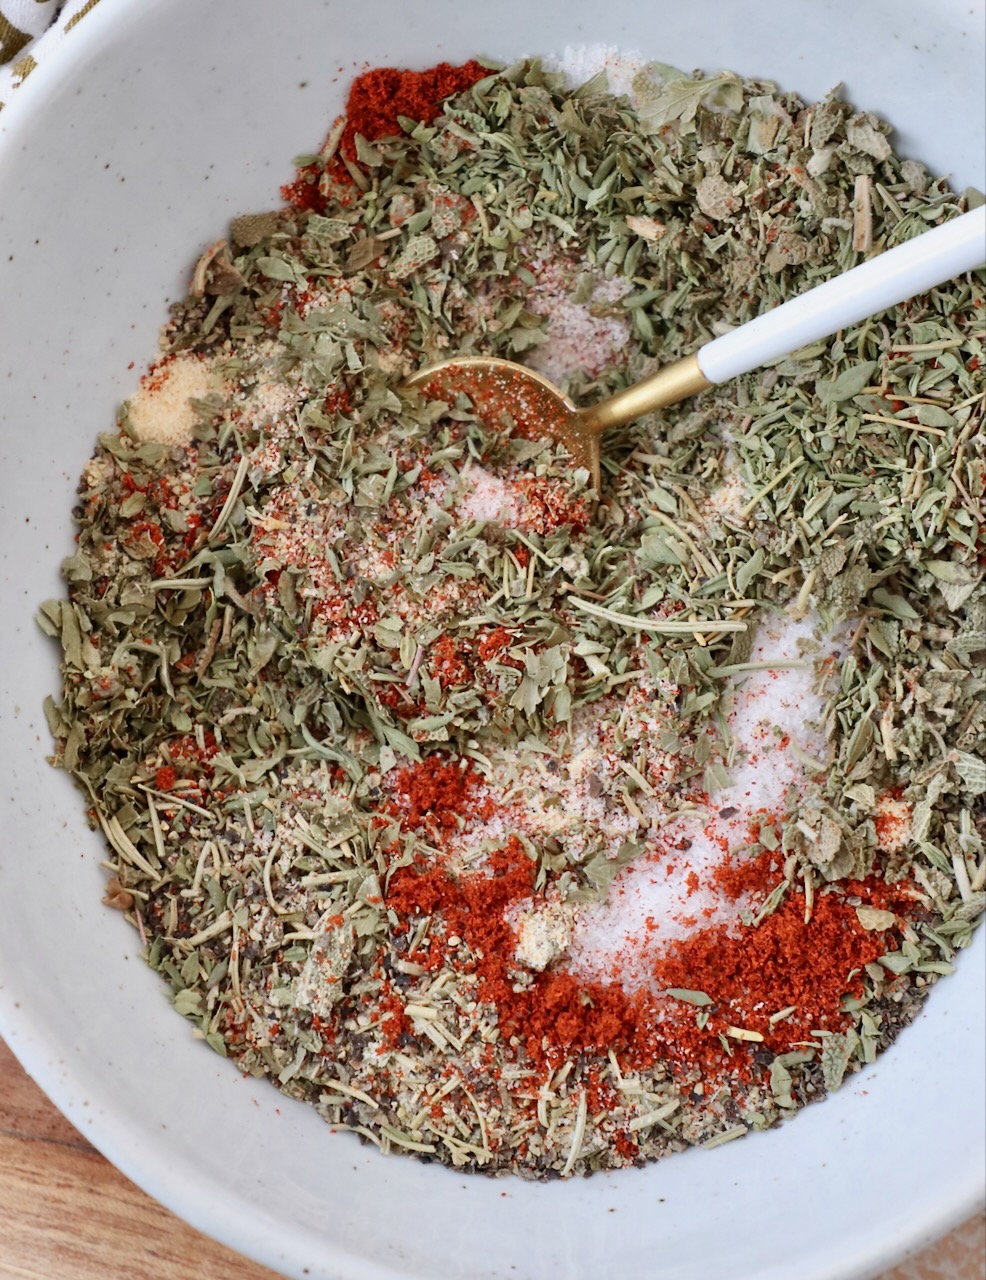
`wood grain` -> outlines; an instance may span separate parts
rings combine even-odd
[[[106,1161],[56,1109],[20,1067],[7,1047],[0,1041],[0,1280],[278,1280],[274,1273],[247,1260],[195,1231],[147,1196]],[[979,1215],[949,1238],[887,1276],[883,1280],[980,1280],[986,1273],[986,1226]]]
[[[277,1280],[274,1273],[245,1259],[193,1230],[142,1192],[113,1167],[61,1115],[23,1071],[7,1047],[0,1042],[0,1278],[7,1280]]]

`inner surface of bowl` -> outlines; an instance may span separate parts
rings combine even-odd
[[[697,1277],[866,1276],[960,1219],[982,1196],[984,936],[894,1047],[834,1096],[781,1128],[713,1152],[698,1151],[637,1171],[551,1185],[463,1177],[443,1168],[380,1156],[217,1059],[177,1020],[124,919],[102,907],[101,842],[85,828],[79,796],[46,762],[51,742],[40,707],[58,681],[54,658],[31,621],[38,602],[61,591],[58,563],[70,550],[75,477],[153,353],[167,298],[182,296],[190,264],[233,216],[274,206],[295,154],[318,147],[354,75],[369,65],[423,66],[481,55],[504,59],[601,42],[676,65],[762,76],[813,99],[843,80],[848,98],[896,123],[898,149],[965,184],[983,185],[982,90],[982,1],[931,5],[917,2],[732,4],[700,0],[689,6],[504,1],[494,9],[442,0],[364,3],[160,0],[102,0],[58,57],[41,67],[0,120],[0,305],[4,311],[0,361],[0,573],[5,631],[0,686],[6,836],[0,858],[0,1032],[65,1112],[124,1172],[196,1225],[275,1267],[297,1276],[566,1277],[631,1273]]]

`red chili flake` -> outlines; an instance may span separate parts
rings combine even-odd
[[[443,636],[430,647],[429,659],[431,670],[443,687],[468,683],[471,678],[470,668],[463,660],[463,654],[450,636]]]
[[[169,791],[173,789],[177,780],[176,770],[171,766],[162,766],[155,772],[155,785],[157,790],[164,791]]]
[[[480,639],[477,647],[479,656],[483,661],[487,661],[499,654],[503,649],[512,643],[511,633],[505,627],[499,626],[484,634]]]
[[[464,91],[490,73],[475,60],[459,66],[442,63],[421,72],[382,67],[369,70],[354,80],[346,103],[345,124],[336,155],[326,170],[335,182],[347,185],[353,181],[345,160],[359,166],[356,140],[358,134],[370,142],[383,138],[399,136],[402,132],[400,117],[418,121],[430,121],[439,115],[443,101]],[[299,168],[295,181],[281,187],[282,198],[301,211],[324,211],[326,200],[320,189],[321,163]]]
[[[391,812],[400,818],[403,826],[409,829],[427,827],[436,835],[442,830],[456,829],[462,817],[489,817],[493,810],[492,802],[488,798],[474,804],[474,793],[483,780],[469,761],[466,765],[438,754],[433,754],[398,772],[393,789],[394,799],[391,803]]]

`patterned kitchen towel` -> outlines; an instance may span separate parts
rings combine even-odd
[[[34,69],[95,5],[97,0],[0,0],[0,111],[23,84]]]

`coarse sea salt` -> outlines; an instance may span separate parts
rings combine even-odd
[[[607,76],[608,91],[617,96],[626,96],[633,100],[633,80],[648,61],[638,50],[623,50],[614,45],[595,43],[575,46],[566,46],[560,55],[546,57],[541,60],[547,70],[560,72],[564,74],[570,87],[577,87],[585,83],[604,70]]]
[[[747,843],[750,823],[763,813],[784,813],[791,792],[802,796],[811,784],[800,754],[819,755],[825,741],[816,725],[824,704],[815,687],[814,662],[803,656],[806,646],[823,658],[835,652],[838,640],[829,636],[825,650],[813,640],[820,620],[814,614],[798,621],[786,616],[760,625],[748,663],[766,665],[733,678],[734,690],[728,725],[737,749],[730,784],[716,793],[711,810],[677,817],[660,829],[657,839],[613,881],[607,901],[584,908],[575,917],[568,963],[571,970],[587,978],[607,981],[617,972],[626,987],[646,983],[646,959],[699,929],[738,923],[742,911],[760,905],[748,897],[731,900],[717,892],[713,875],[732,851]]]
[[[458,517],[463,523],[495,521],[503,525],[514,525],[519,513],[515,490],[507,481],[478,465],[470,469],[467,479],[470,486],[458,506]]]
[[[630,325],[625,313],[613,314],[615,304],[634,288],[632,283],[621,277],[606,279],[597,273],[593,275],[589,302],[578,302],[571,296],[575,285],[571,266],[535,260],[531,265],[537,280],[528,296],[527,306],[530,311],[545,317],[545,341],[531,349],[527,357],[527,364],[556,384],[563,384],[576,373],[593,378],[620,356],[630,337]]]

